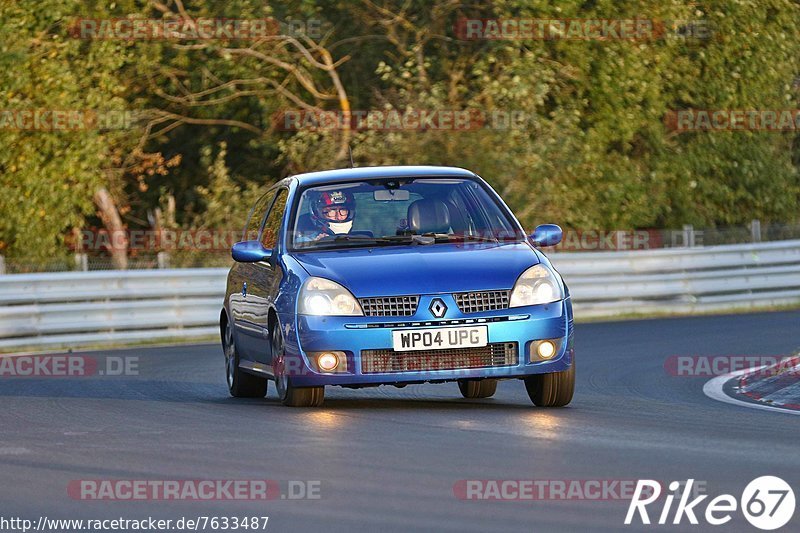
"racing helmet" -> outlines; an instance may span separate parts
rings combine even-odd
[[[317,193],[310,203],[312,221],[319,227],[327,232],[340,233],[343,225],[350,226],[355,214],[355,201],[353,196],[350,192],[336,190]],[[347,217],[341,218],[335,215],[331,217],[327,214],[332,210],[329,208],[347,209]]]

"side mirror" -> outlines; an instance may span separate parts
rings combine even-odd
[[[530,237],[534,245],[542,247],[554,246],[561,242],[563,234],[562,230],[558,225],[552,224],[544,224],[538,226]]]
[[[232,247],[231,254],[234,260],[238,262],[249,263],[264,261],[269,260],[272,255],[272,250],[264,248],[259,241],[255,240],[236,242]]]

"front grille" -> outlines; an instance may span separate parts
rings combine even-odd
[[[483,291],[460,293],[453,294],[453,296],[461,312],[465,314],[476,313],[488,311],[508,309],[509,305],[509,291],[501,290],[503,291]]]
[[[408,352],[398,352],[390,349],[361,350],[361,366],[363,374],[420,371],[449,370],[489,367],[511,366],[518,364],[518,354],[517,343],[493,343],[483,347],[479,347],[433,350],[427,350]]]
[[[419,303],[419,296],[398,296],[396,297],[380,297],[362,298],[359,300],[365,316],[376,317],[403,316],[411,316],[415,314]]]

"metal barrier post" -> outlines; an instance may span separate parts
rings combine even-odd
[[[684,247],[695,247],[695,234],[694,230],[693,225],[683,225],[683,239]]]
[[[750,225],[752,241],[753,243],[761,242],[761,225],[759,219],[752,220]]]
[[[166,269],[170,268],[170,255],[166,252],[162,251],[157,253],[157,264],[159,269]]]
[[[80,271],[84,271],[84,272],[89,270],[88,265],[88,254],[82,253],[76,253],[74,257],[75,260],[76,270]]]

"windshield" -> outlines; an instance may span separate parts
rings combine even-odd
[[[425,245],[453,242],[517,242],[525,238],[511,217],[492,197],[480,183],[466,179],[418,178],[414,179],[386,179],[348,182],[305,189],[300,198],[293,225],[291,250],[342,248],[358,246]]]

